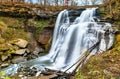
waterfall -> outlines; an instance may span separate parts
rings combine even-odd
[[[51,49],[47,55],[25,62],[24,62],[17,64],[12,65],[4,70],[7,73],[11,75],[17,73],[17,70],[20,68],[25,66],[30,67],[35,67],[40,71],[45,70],[45,68],[51,69],[54,70],[58,70],[63,72],[70,73],[74,71],[79,64],[81,66],[90,56],[95,54],[100,53],[107,50],[112,46],[114,39],[114,34],[112,33],[112,29],[111,24],[107,23],[102,23],[96,22],[94,21],[96,8],[90,8],[85,10],[84,10],[81,15],[74,20],[74,22],[70,23],[69,14],[70,13],[66,10],[61,11],[58,16],[57,19],[55,27],[54,32]],[[78,63],[81,62],[83,63]]]

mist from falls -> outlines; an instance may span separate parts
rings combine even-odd
[[[69,16],[69,11],[65,10],[61,11],[58,16],[57,18],[55,27],[54,32],[51,49],[47,55],[25,62],[20,63],[18,64],[14,64],[3,70],[8,74],[12,75],[18,72],[17,71],[17,70],[22,67],[35,67],[39,70],[38,71],[46,70],[44,69],[46,68],[54,70],[58,70],[63,72],[70,73],[74,71],[77,67],[79,65],[81,66],[90,56],[95,54],[100,53],[107,50],[112,46],[114,39],[114,35],[112,32],[111,24],[109,23],[103,23],[95,22],[94,20],[96,12],[96,8],[89,8],[85,10],[84,10],[81,15],[74,20],[71,24]]]

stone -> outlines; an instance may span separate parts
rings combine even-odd
[[[27,41],[23,39],[18,39],[17,43],[16,41],[15,44],[15,45],[20,46],[18,47],[24,48],[28,45],[28,41]]]
[[[1,67],[3,68],[9,66],[9,63],[5,63],[1,64]]]
[[[30,53],[30,50],[28,49],[26,49],[26,53]]]
[[[43,53],[44,51],[44,49],[36,47],[34,51],[33,52],[34,55],[39,56],[39,53]]]
[[[16,51],[15,50],[15,54],[21,55],[25,54],[26,50],[27,49],[20,49]]]
[[[2,61],[6,61],[4,60],[8,59],[8,55],[2,55],[1,58]]]
[[[26,61],[26,58],[20,56],[16,56],[18,57],[14,57],[12,60],[12,63],[16,64],[22,62]]]

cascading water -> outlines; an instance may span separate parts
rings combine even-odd
[[[12,65],[7,68],[2,71],[4,71],[8,74],[11,75],[15,74],[19,68],[24,67],[35,67],[40,71],[45,70],[45,68],[62,71],[63,72],[69,73],[74,71],[78,65],[84,64],[82,63],[79,64],[80,61],[85,62],[90,56],[107,50],[112,46],[114,38],[114,34],[112,32],[111,24],[107,23],[102,23],[94,22],[95,12],[96,8],[91,8],[93,9],[88,9],[84,10],[80,16],[76,18],[74,22],[72,23],[70,23],[69,18],[69,12],[66,10],[61,11],[58,16],[56,23],[56,25],[54,31],[53,39],[51,48],[49,52],[50,53],[46,55],[26,62],[24,62],[17,64]],[[86,52],[89,51],[89,52],[86,56]]]

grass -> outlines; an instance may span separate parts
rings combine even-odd
[[[112,49],[105,52],[104,53],[92,56],[87,62],[87,63],[82,66],[79,70],[76,75],[76,79],[81,79],[80,77],[82,77],[82,79],[116,79],[120,79],[120,34],[116,36],[115,44],[114,45]]]
[[[53,20],[51,19],[47,19],[49,20],[43,20],[37,21],[38,28],[37,26],[36,31],[36,36],[40,34],[43,28],[50,25],[53,26],[54,26],[54,23],[52,24],[49,23]]]
[[[3,33],[0,33],[2,38],[6,39],[7,40],[11,40],[15,38],[20,38],[27,39],[26,34],[24,31],[23,26],[24,28],[24,22],[23,24],[24,20],[21,18],[16,18],[4,17],[0,17],[0,31]]]
[[[0,72],[0,79],[11,79],[11,78],[7,76],[4,72]]]

